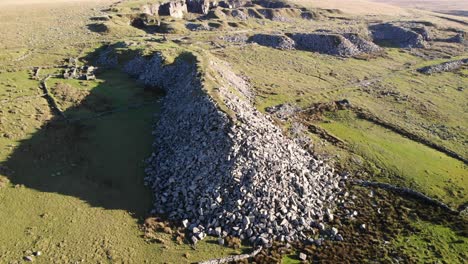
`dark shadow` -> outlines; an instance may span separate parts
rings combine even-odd
[[[86,91],[86,86],[92,83],[91,81],[81,81],[82,88],[71,86],[57,94],[58,88],[54,88],[56,83],[64,82],[63,79],[48,79],[47,85],[61,108],[66,108],[64,113],[68,120],[58,116],[47,122],[30,138],[24,139],[7,160],[0,165],[9,169],[9,179],[13,185],[19,184],[43,192],[57,193],[77,197],[93,206],[108,209],[124,209],[140,219],[146,215],[152,206],[152,192],[144,186],[144,177],[145,159],[151,154],[153,137],[151,133],[155,114],[159,111],[158,99],[162,95],[139,84],[119,70],[109,69],[97,74],[100,83],[88,93],[81,96],[76,91]]]
[[[91,23],[86,25],[89,30],[96,33],[103,33],[108,32],[109,29],[108,28],[104,23]]]

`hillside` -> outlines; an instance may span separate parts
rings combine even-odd
[[[431,12],[441,6],[406,6],[403,2],[379,3],[365,1],[245,0],[214,1],[208,0],[72,0],[0,1],[0,231],[0,262],[79,263],[221,263],[213,258],[261,263],[463,263],[468,257],[468,180],[467,159],[468,20],[461,16]],[[458,3],[445,3],[446,10],[464,8]]]

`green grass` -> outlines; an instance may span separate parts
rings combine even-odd
[[[27,101],[1,105],[2,117],[1,131],[11,133],[12,137],[0,137],[0,160],[2,177],[11,180],[8,185],[0,189],[0,260],[9,262],[22,259],[28,250],[40,250],[44,255],[35,259],[39,263],[73,263],[77,261],[94,262],[170,263],[193,262],[240,252],[240,251],[218,246],[215,239],[210,238],[199,243],[194,251],[189,244],[177,245],[169,235],[159,234],[165,242],[161,244],[146,243],[138,226],[151,208],[152,194],[143,184],[145,159],[150,155],[153,138],[151,134],[154,116],[159,110],[159,104],[154,104],[99,118],[68,124],[61,122],[49,121],[51,114],[45,99],[39,97]],[[118,71],[108,71],[101,74],[96,82],[86,82],[89,86],[82,86],[78,81],[51,79],[49,83],[66,82],[75,89],[84,89],[90,92],[82,103],[68,108],[64,111],[72,116],[95,114],[96,110],[82,109],[85,102],[92,104],[100,102],[92,97],[104,98],[111,107],[119,107],[137,102],[157,99],[151,94],[145,93],[142,86]],[[37,81],[28,80],[27,71],[9,74],[0,74],[0,80],[3,85],[0,91],[0,100],[24,94],[38,94]],[[28,128],[22,132],[19,122]],[[9,87],[10,81],[16,85]]]
[[[464,263],[468,258],[468,239],[466,236],[462,236],[456,233],[451,229],[445,226],[418,220],[413,222],[412,225],[417,231],[411,235],[405,236],[400,236],[393,242],[397,248],[414,257],[413,260],[417,263],[433,263],[434,261],[438,261],[442,263]]]
[[[374,163],[385,172],[378,176],[394,176],[384,180],[395,180],[394,177],[402,178],[406,185],[411,186],[415,185],[416,189],[420,190],[430,196],[435,197],[455,207],[456,207],[468,201],[468,171],[464,163],[426,146],[415,142],[394,132],[364,120],[358,119],[350,113],[344,111],[332,117],[333,121],[329,123],[321,123],[320,126],[348,143],[352,151],[374,162]]]

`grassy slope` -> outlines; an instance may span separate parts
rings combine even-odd
[[[151,206],[151,194],[143,185],[143,161],[151,152],[153,114],[158,110],[157,104],[75,124],[55,125],[51,130],[41,126],[51,115],[44,99],[39,98],[22,103],[14,102],[14,109],[19,112],[9,112],[13,105],[2,104],[2,124],[1,131],[11,133],[12,138],[0,138],[0,161],[15,173],[8,173],[11,184],[0,189],[0,229],[4,230],[0,236],[0,259],[5,260],[20,260],[27,250],[41,250],[44,255],[37,259],[41,263],[69,263],[83,259],[87,262],[98,262],[107,260],[142,263],[146,260],[153,262],[197,261],[234,252],[230,249],[220,247],[210,240],[200,243],[195,251],[188,245],[177,245],[168,235],[160,234],[166,244],[149,244],[142,239],[138,224]],[[142,87],[120,72],[104,72],[99,79],[84,87],[76,81],[50,80],[51,85],[55,82],[66,82],[76,89],[87,89],[91,93],[77,106],[69,107],[65,113],[90,115],[94,111],[82,106],[93,97],[106,98],[106,102],[114,107],[155,98],[144,93]],[[0,78],[5,84],[14,83],[15,87],[1,86],[1,99],[14,97],[25,94],[38,94],[37,81],[29,80],[26,72],[0,74]],[[22,134],[17,120],[21,120],[28,129]],[[34,113],[35,109],[45,114]],[[10,145],[18,147],[5,148]],[[188,257],[182,257],[186,252]]]
[[[333,118],[333,122],[320,124],[321,126],[334,135],[349,143],[351,149],[358,154],[371,160],[379,167],[392,176],[402,177],[409,182],[409,186],[415,184],[416,188],[431,196],[439,199],[450,204],[455,208],[468,201],[468,181],[465,180],[468,176],[468,171],[463,162],[459,161],[419,143],[413,141],[398,134],[367,121],[358,119],[345,112],[339,114]],[[388,176],[384,172],[382,176]],[[392,180],[387,178],[384,181]]]

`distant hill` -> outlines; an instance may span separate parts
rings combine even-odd
[[[456,0],[371,0],[375,2],[390,4],[406,8],[411,8],[422,9],[442,13],[461,16],[468,16],[468,1]]]

